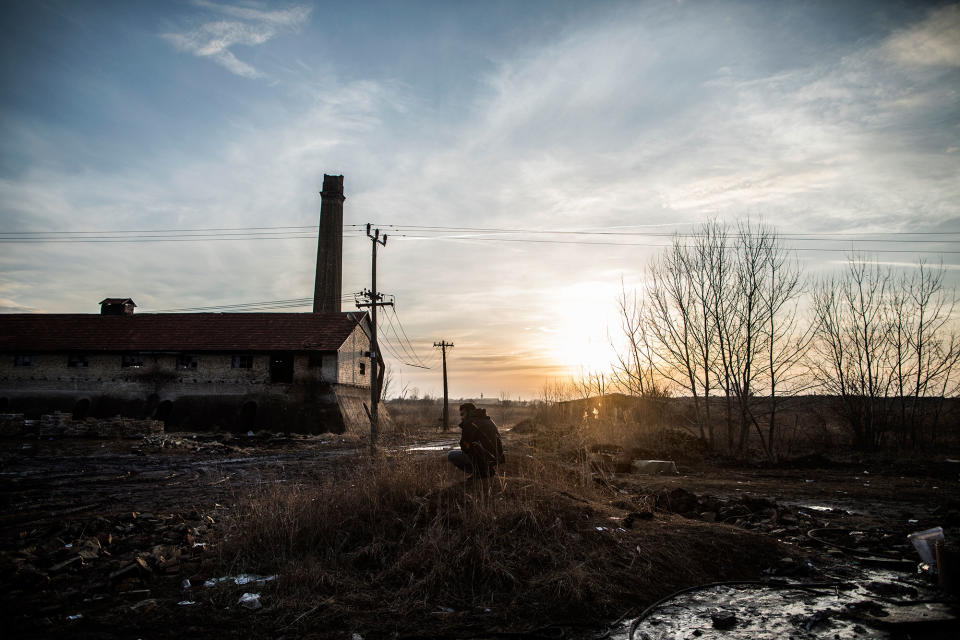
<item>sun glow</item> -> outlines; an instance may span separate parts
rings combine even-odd
[[[615,312],[615,293],[611,293],[609,285],[571,286],[565,293],[563,303],[558,305],[555,330],[549,334],[549,357],[570,375],[576,375],[582,372],[609,372],[616,357],[611,344],[611,335],[617,331]]]

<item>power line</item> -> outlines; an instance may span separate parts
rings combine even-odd
[[[0,243],[129,243],[315,239],[312,226],[252,227],[134,231],[10,232],[0,233]],[[416,235],[397,232],[396,236],[409,240],[432,240],[519,243],[646,247],[651,248],[664,248],[672,245],[662,243],[614,242],[595,240],[564,240],[549,238],[523,238],[435,235],[426,234],[472,233],[495,234],[532,233],[543,235],[560,234],[564,235],[597,236],[615,235],[659,238],[668,237],[689,239],[703,237],[700,233],[615,232],[579,230],[532,230],[486,227],[452,227],[405,225],[388,225],[395,230],[417,230]],[[902,245],[927,244],[955,244],[958,240],[941,240],[900,238],[855,237],[854,231],[820,234],[782,234],[777,237],[794,242],[896,243]],[[960,254],[960,251],[915,248],[909,249],[884,249],[870,248],[870,253],[913,253]],[[815,247],[793,247],[794,251],[826,253],[848,253],[851,248]],[[901,236],[956,235],[960,232],[946,231],[942,232],[901,232],[895,234]],[[345,231],[358,230],[361,225],[344,225]],[[872,232],[869,236],[892,235],[896,232]],[[727,235],[735,238],[743,235],[734,233]],[[290,231],[300,229],[311,231]]]
[[[390,354],[402,364],[417,367],[418,365],[406,362],[405,357],[399,354],[396,348],[385,333],[381,337],[383,341],[383,345]]]
[[[400,360],[416,360],[416,357],[411,355],[409,351],[404,344],[390,318],[390,317],[384,314],[387,326],[393,333],[397,340],[399,350],[405,354],[401,356],[395,353]],[[388,339],[385,331],[384,338]]]
[[[76,241],[109,240],[148,240],[177,238],[254,237],[258,238],[278,236],[301,237],[314,237],[316,228],[314,224],[294,226],[212,228],[181,229],[70,231],[12,231],[0,232],[0,236],[17,236],[2,239],[9,241],[31,240],[36,241],[51,241],[57,239]],[[415,225],[391,225],[383,226],[396,230],[406,230],[424,233],[447,233],[451,232],[504,234],[515,233],[554,235],[670,237],[695,238],[705,235],[698,232],[610,231],[602,231],[587,229],[567,230]],[[793,233],[778,233],[779,238],[801,241],[820,241],[824,240],[866,242],[905,242],[910,243],[933,242],[951,242],[955,240],[936,240],[906,239],[901,236],[960,235],[960,231],[936,231],[860,232],[843,232]],[[344,224],[344,230],[360,230],[364,225]],[[725,234],[730,237],[741,237],[745,234],[734,232]],[[899,236],[894,238],[860,237],[865,236]],[[620,227],[599,227],[605,229]]]
[[[415,354],[418,361],[422,363],[424,362],[423,358],[422,358],[416,353],[411,341],[407,335],[404,327],[398,315],[395,306],[391,308],[391,312],[397,323],[403,336],[404,340],[409,347],[411,352]]]
[[[651,237],[676,237],[697,238],[705,234],[696,232],[607,231],[523,229],[510,228],[409,225],[382,225],[395,230],[418,230],[426,232],[471,232],[556,234],[567,235],[613,235],[620,236],[629,235]],[[915,232],[899,231],[897,232],[829,232],[807,233],[777,233],[778,237],[786,239],[807,240],[821,240],[828,237],[871,235],[875,236],[886,235],[938,235],[959,235],[960,231],[941,231]],[[864,238],[856,241],[896,242],[903,241],[899,239],[886,239]],[[725,234],[730,237],[742,237],[748,234],[733,232]],[[940,242],[937,240],[902,240],[908,242]]]
[[[278,234],[274,235],[250,234],[224,234],[217,235],[154,236],[136,237],[71,238],[0,238],[0,243],[42,244],[93,243],[132,243],[218,241],[267,240],[316,239],[316,234],[302,235]]]
[[[417,354],[409,340],[401,338],[390,316],[385,314],[385,318],[389,327],[396,338],[400,348],[410,360],[416,360],[417,364],[409,362],[404,363],[419,368],[429,369],[430,367],[426,365],[422,358]],[[399,319],[394,311],[393,313],[399,324]],[[405,332],[403,337],[406,338]],[[398,358],[402,360],[403,358]]]
[[[16,231],[2,232],[3,235],[26,234],[87,234],[154,233],[183,233],[206,232],[235,231],[268,230],[297,229],[304,229],[317,230],[316,225],[302,225],[300,226],[243,227],[222,228],[165,229],[153,230],[110,230],[88,231],[81,230],[67,231]],[[345,228],[361,228],[365,225],[353,224],[343,224]]]
[[[533,239],[469,237],[465,238],[449,237],[422,237],[410,236],[400,233],[395,233],[393,237],[404,238],[410,240],[450,240],[470,242],[499,242],[549,244],[581,245],[623,246],[657,248],[665,248],[673,246],[672,244],[631,243],[627,242],[541,240]],[[948,254],[960,254],[960,251],[951,251],[928,249],[869,249],[869,253],[925,253]],[[793,251],[816,252],[826,252],[849,253],[852,249],[815,247],[792,247]],[[694,245],[681,245],[688,248]]]
[[[228,304],[185,308],[163,309],[150,312],[156,313],[198,312],[222,310],[231,311],[242,311],[272,308],[279,308],[303,306],[308,305],[312,303],[313,298],[309,297],[301,298]],[[353,301],[352,293],[350,296],[341,296],[341,302]]]

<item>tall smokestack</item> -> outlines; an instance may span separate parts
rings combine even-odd
[[[343,175],[335,176],[325,174],[321,194],[321,203],[313,312],[341,312],[342,264],[343,202],[345,198],[343,192]]]

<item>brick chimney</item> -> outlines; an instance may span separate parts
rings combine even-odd
[[[129,298],[106,298],[99,303],[101,308],[101,315],[121,316],[126,315],[132,315],[136,306],[133,300]]]
[[[341,312],[342,268],[343,203],[345,198],[343,191],[343,175],[335,176],[325,174],[321,194],[321,201],[313,313]]]

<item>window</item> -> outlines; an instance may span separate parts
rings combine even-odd
[[[72,354],[68,356],[68,361],[67,366],[71,368],[84,368],[88,367],[88,360],[86,354]]]
[[[177,369],[197,369],[198,365],[198,360],[196,356],[190,355],[179,355],[177,363]]]
[[[270,355],[270,372],[271,382],[276,383],[289,383],[293,382],[294,359],[292,354],[286,353],[276,353]]]
[[[14,355],[14,367],[32,367],[34,364],[34,360],[32,355],[20,354],[22,355]]]
[[[366,363],[364,362],[360,362],[359,365],[359,374],[361,375],[365,375]]]
[[[139,368],[143,366],[143,360],[141,354],[134,353],[132,354],[126,354],[122,355],[121,366],[123,368]]]
[[[239,368],[248,369],[252,368],[253,364],[253,355],[237,355],[232,357],[232,368]]]

